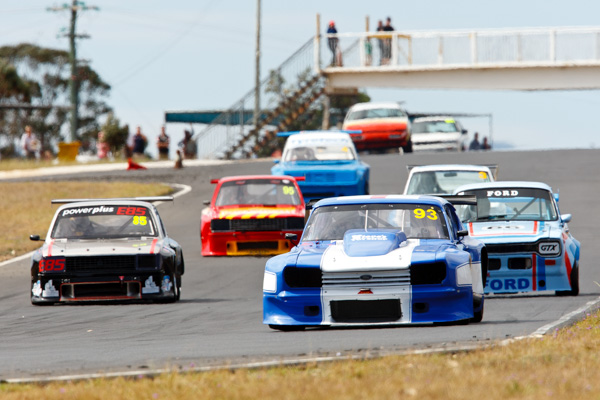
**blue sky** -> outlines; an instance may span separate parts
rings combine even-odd
[[[91,38],[78,41],[78,56],[88,61],[113,88],[108,102],[113,107],[118,118],[133,128],[139,124],[153,142],[163,122],[165,111],[220,109],[230,107],[253,87],[254,73],[256,0],[173,0],[169,1],[135,0],[86,0],[87,4],[100,6],[100,11],[84,11],[78,19],[78,33],[89,33]],[[326,21],[335,20],[339,32],[359,32],[364,30],[367,15],[373,28],[377,20],[390,16],[396,30],[478,29],[565,26],[597,26],[600,4],[589,0],[539,0],[488,2],[469,0],[441,1],[325,0],[307,0],[300,2],[262,0],[262,76],[277,66],[315,34],[317,12],[321,15],[323,33]],[[493,140],[499,144],[506,143],[522,149],[571,148],[588,148],[600,145],[594,118],[600,105],[600,91],[561,91],[541,92],[374,89],[365,88],[374,101],[404,101],[408,110],[424,112],[492,113],[494,120]],[[67,39],[58,37],[60,30],[69,24],[69,12],[48,12],[46,8],[69,1],[29,0],[23,2],[0,2],[0,46],[28,42],[47,47],[68,49]],[[488,135],[488,121],[483,119],[463,119],[466,129]],[[170,124],[167,129],[174,143],[182,139],[185,125]]]

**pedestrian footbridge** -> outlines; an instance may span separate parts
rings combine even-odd
[[[321,119],[323,129],[329,126],[329,108],[331,96],[356,95],[358,88],[384,87],[393,88],[512,90],[555,90],[600,89],[600,27],[558,27],[484,30],[367,32],[326,35],[319,34],[309,40],[278,67],[271,70],[261,82],[258,90],[252,89],[227,110],[217,112],[209,111],[166,112],[165,122],[198,124],[203,128],[194,135],[199,151],[198,158],[243,158],[270,155],[281,146],[275,132],[303,129],[313,126]],[[257,92],[259,94],[260,112],[257,125],[253,126],[253,106]],[[339,52],[335,57],[329,46],[330,39],[336,39]]]
[[[393,32],[340,33],[336,35],[341,52],[336,64],[330,65],[332,55],[328,46],[329,34],[322,39],[315,37],[315,52],[321,59],[316,62],[315,66],[328,65],[318,70],[327,77],[327,88],[333,93],[344,88],[361,87],[430,88],[464,89],[549,90],[600,89],[600,27],[563,27],[559,28],[524,28],[520,29]]]

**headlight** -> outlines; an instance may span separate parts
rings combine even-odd
[[[263,284],[263,291],[266,292],[275,293],[277,290],[277,278],[275,273],[271,272],[265,271],[264,275]]]
[[[464,264],[456,269],[456,281],[458,286],[462,286],[471,285],[473,284],[471,272],[471,268],[469,264]]]
[[[553,241],[542,241],[544,242],[539,242],[538,247],[538,253],[542,256],[557,256],[561,254],[561,247],[559,242]]]

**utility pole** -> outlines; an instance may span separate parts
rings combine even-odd
[[[79,123],[78,115],[79,97],[79,83],[77,69],[76,44],[76,39],[81,38],[89,38],[88,34],[76,34],[76,28],[77,12],[88,10],[100,10],[95,6],[87,6],[84,2],[73,0],[71,5],[65,4],[59,7],[51,7],[46,10],[51,11],[58,11],[71,10],[71,16],[69,33],[62,35],[69,38],[69,43],[70,47],[69,58],[71,69],[71,74],[69,82],[71,110],[70,111],[70,141],[73,142],[77,140],[77,131]]]
[[[255,100],[253,118],[254,128],[258,134],[258,122],[260,111],[260,42],[261,20],[261,0],[257,0],[256,25],[256,42],[255,65]]]

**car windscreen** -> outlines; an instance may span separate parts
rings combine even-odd
[[[411,125],[412,133],[455,133],[459,131],[456,126],[454,120],[445,120],[441,121],[416,121]]]
[[[238,180],[225,182],[222,184],[216,199],[216,206],[237,205],[300,205],[301,201],[296,187],[290,180],[272,179],[257,179],[253,180]]]
[[[332,142],[312,145],[307,143],[305,146],[292,147],[288,148],[284,151],[283,158],[283,162],[316,161],[349,161],[357,159],[355,153],[352,147],[347,143],[339,141],[330,141]]]
[[[61,210],[51,231],[51,238],[82,239],[98,239],[121,238],[149,236],[157,236],[157,230],[150,211],[147,207],[135,205],[96,205],[92,206],[71,207]]]
[[[409,184],[406,193],[411,195],[418,194],[452,194],[456,188],[465,184],[491,182],[490,174],[484,171],[424,171],[413,173]]]
[[[533,188],[504,188],[500,189],[484,189],[462,192],[458,195],[475,195],[477,198],[477,206],[456,205],[457,213],[463,222],[488,221],[509,221],[513,220],[534,221],[548,221],[557,220],[558,214],[551,194],[548,190]]]
[[[374,108],[372,109],[367,109],[352,111],[347,115],[346,120],[347,121],[376,118],[388,118],[403,117],[407,117],[407,114],[403,110],[395,108]]]
[[[345,232],[351,229],[373,230],[378,229],[397,229],[403,231],[408,238],[431,239],[448,239],[448,231],[445,219],[440,208],[432,205],[418,204],[404,204],[387,203],[383,204],[349,205],[326,206],[317,208],[311,215],[305,230],[302,241],[339,240],[343,239]]]

